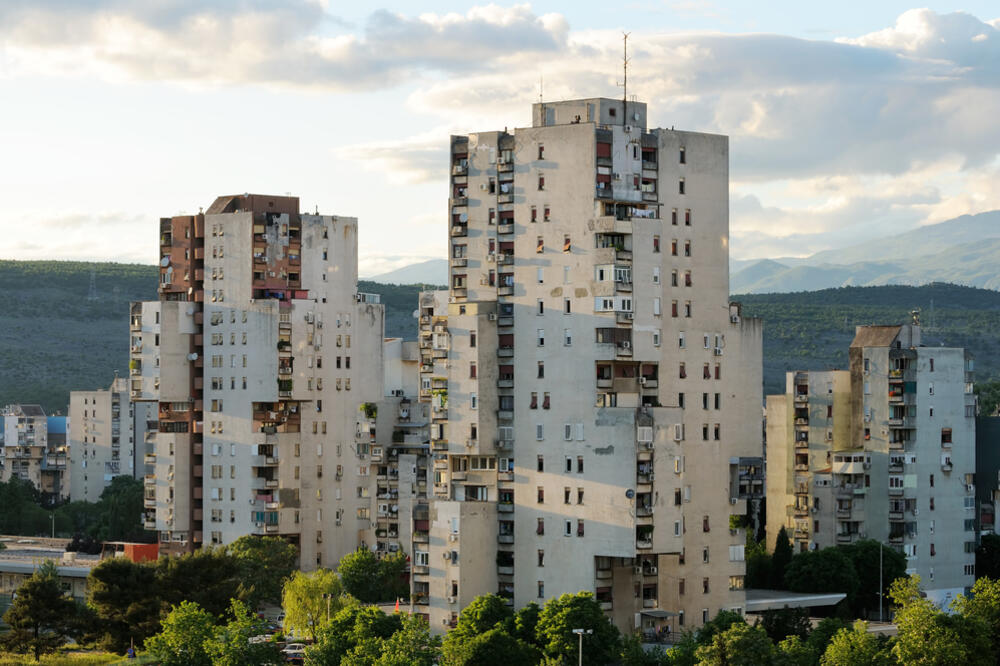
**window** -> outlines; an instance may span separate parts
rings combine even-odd
[[[544,535],[545,532],[544,527],[544,518],[539,517],[537,520],[536,535]]]
[[[584,460],[582,456],[578,456],[577,459],[577,473],[583,473],[584,471]]]
[[[544,253],[544,240],[542,236],[538,236],[536,246],[536,253]]]
[[[537,299],[537,315],[544,315],[544,303],[543,299]]]
[[[682,164],[686,164],[686,150],[684,147],[680,147],[679,152],[679,163]]]
[[[544,550],[538,550],[537,553],[537,566],[540,567],[544,567]]]
[[[577,504],[583,504],[584,502],[584,489],[582,488],[577,488]]]
[[[572,346],[572,337],[571,330],[567,328],[568,329],[564,329],[564,346]]]
[[[585,524],[583,519],[577,519],[577,537],[585,537]]]
[[[545,595],[544,590],[544,581],[537,581],[537,594],[538,598],[544,598]]]
[[[660,235],[653,235],[653,253],[660,253]]]
[[[541,442],[544,438],[544,428],[543,424],[536,424],[536,440]]]
[[[707,546],[703,547],[703,563],[707,563],[710,561],[709,552],[709,548],[710,547]]]
[[[538,269],[537,267],[536,278],[538,283],[540,284],[544,283],[544,269],[540,267]]]
[[[540,503],[544,503],[544,488],[540,486],[538,487],[537,488],[537,503],[542,504]]]
[[[539,173],[538,180],[538,190],[544,190],[545,184],[545,180],[544,175],[540,174]]]
[[[537,346],[542,347],[545,343],[545,333],[544,329],[537,329]]]
[[[653,312],[654,316],[661,316],[661,300],[658,296],[653,299]]]
[[[542,455],[538,455],[540,456],[537,456],[537,471],[540,472],[544,472],[544,458]]]
[[[672,239],[671,242],[671,255],[674,256],[678,256],[678,247],[679,247],[677,239]]]
[[[952,428],[941,428],[941,442],[942,446],[950,446],[952,442]]]
[[[684,256],[686,257],[690,257],[691,255],[691,241],[687,240],[689,241],[685,241],[684,246]]]
[[[680,362],[679,365],[679,378],[682,379],[686,378],[686,366],[684,362]]]
[[[572,520],[564,520],[564,536],[568,537],[572,535]]]
[[[659,347],[661,343],[661,329],[655,329],[652,334],[652,342],[655,347]]]
[[[544,361],[537,361],[537,378],[544,378],[545,374],[544,373]]]
[[[686,179],[682,178],[678,180],[678,194],[682,194],[681,195],[685,194],[685,180]]]
[[[671,303],[671,313],[672,317],[678,317],[678,301],[674,299]]]
[[[571,314],[571,299],[565,297],[564,302],[564,314]]]
[[[475,361],[469,363],[469,378],[477,378],[477,365]]]
[[[676,208],[674,208],[671,212],[671,222],[673,226],[677,226],[678,222],[678,212]]]
[[[691,226],[691,209],[685,209],[685,225],[687,226]]]
[[[571,252],[571,237],[568,235],[564,235],[563,252],[567,253]]]

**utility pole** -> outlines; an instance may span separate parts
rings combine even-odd
[[[883,545],[879,540],[880,553],[879,551],[879,588],[878,592],[879,600],[879,622],[883,622],[883,551],[882,553]]]

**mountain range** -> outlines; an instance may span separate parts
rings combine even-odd
[[[781,293],[818,290],[845,286],[916,285],[943,282],[996,290],[1000,288],[1000,210],[973,215],[967,215],[899,234],[847,247],[823,251],[804,258],[779,258],[755,260],[735,260],[730,262],[730,291],[737,294],[756,293]]]
[[[730,261],[730,291],[735,294],[810,291],[848,286],[915,285],[943,282],[995,290],[1000,289],[1000,210],[973,215],[967,215],[899,234],[851,246],[819,252],[807,257],[786,257],[763,259],[735,259]],[[371,281],[384,284],[447,284],[448,264],[447,259],[431,259],[370,277]]]

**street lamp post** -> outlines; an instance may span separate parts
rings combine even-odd
[[[585,629],[580,628],[576,629],[572,629],[573,633],[578,635],[579,639],[578,646],[578,662],[579,666],[582,666],[582,643],[584,634],[593,634],[593,629]]]
[[[55,519],[54,512],[50,514],[51,524],[52,525],[51,529],[51,533],[53,540],[55,537]]]
[[[333,593],[323,593],[323,597],[326,601],[327,618],[328,624],[330,621],[330,610],[331,600],[333,597]]]

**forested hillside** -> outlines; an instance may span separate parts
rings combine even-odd
[[[917,287],[902,286],[850,287],[798,293],[738,295],[731,298],[744,303],[744,314],[764,318],[764,381],[767,394],[784,390],[784,372],[792,370],[847,369],[847,348],[854,337],[855,326],[869,324],[896,324],[910,322],[912,310],[919,309],[924,345],[964,346],[975,355],[977,381],[1000,377],[1000,292],[940,283]]]
[[[39,402],[50,412],[66,409],[69,391],[109,386],[116,370],[123,375],[127,371],[128,301],[156,298],[156,266],[101,263],[0,261],[0,406],[14,402]],[[764,317],[765,340],[764,359],[766,392],[782,391],[785,370],[846,368],[847,350],[856,325],[908,322],[911,309],[920,308],[925,343],[968,347],[976,357],[978,379],[1000,378],[1000,292],[943,284],[920,286],[851,287],[813,292],[734,296],[745,304],[745,314]],[[416,333],[413,316],[421,285],[390,285],[360,281],[359,291],[379,293],[386,308],[386,335],[413,339]],[[92,271],[97,299],[88,299]]]
[[[75,262],[0,261],[0,406],[15,402],[40,403],[50,413],[67,410],[69,390],[107,388],[117,371],[123,375],[128,371],[128,305],[130,301],[156,299],[157,267],[149,265]],[[414,338],[416,334],[413,311],[417,309],[419,285],[396,286],[359,281],[359,291],[378,293],[386,305],[386,335]],[[89,299],[92,273],[97,299]]]

